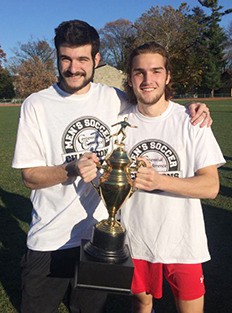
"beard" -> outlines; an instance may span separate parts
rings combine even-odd
[[[160,93],[156,95],[149,98],[144,97],[144,96],[139,93],[135,91],[134,92],[134,93],[138,103],[140,103],[144,105],[151,105],[155,104],[162,98],[163,94],[164,93]]]
[[[73,74],[68,71],[61,73],[60,69],[59,71],[59,84],[61,88],[62,89],[67,92],[71,94],[75,93],[87,86],[89,83],[93,81],[94,73],[95,68],[93,66],[91,74],[89,75],[88,76],[86,72],[79,72],[79,71],[74,74]],[[76,85],[70,85],[68,79],[70,77],[78,77],[78,76],[84,78],[81,83],[79,83]]]

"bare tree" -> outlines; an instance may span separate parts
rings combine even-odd
[[[9,64],[10,62],[9,68],[15,79],[15,83],[16,95],[21,98],[27,97],[30,93],[36,92],[44,88],[46,88],[52,83],[56,81],[56,77],[55,56],[54,49],[50,46],[48,42],[44,40],[31,40],[27,43],[23,44],[19,43],[19,47],[14,48],[14,57],[10,59]]]
[[[118,19],[118,20],[108,23],[101,29],[99,31],[101,38],[101,53],[104,61],[111,65],[116,67],[119,69],[124,71],[125,67],[126,61],[127,50],[132,46],[135,39],[136,31],[133,27],[133,25],[130,21],[123,19]]]
[[[19,64],[23,62],[36,56],[42,61],[40,62],[46,63],[48,60],[55,59],[55,51],[46,40],[41,40],[39,39],[35,40],[31,37],[29,41],[26,43],[22,43],[18,42],[18,47],[13,48],[14,57],[13,57],[16,62],[15,63]]]

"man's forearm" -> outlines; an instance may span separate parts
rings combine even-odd
[[[186,197],[202,199],[213,199],[217,196],[219,189],[219,181],[217,171],[217,169],[214,170],[212,166],[212,169],[203,174],[198,172],[196,176],[188,178],[180,178],[170,177],[163,175],[160,181],[160,186],[162,190],[169,192]]]
[[[77,171],[75,165],[75,161],[72,162],[56,166],[43,166],[39,167],[27,168],[22,170],[22,175],[24,183],[28,188],[33,189],[38,189],[50,187],[58,184],[68,182],[71,178],[75,178],[77,175]]]
[[[214,198],[217,196],[219,189],[219,181],[217,167],[215,166],[209,166],[205,168],[198,170],[194,177],[186,178],[180,178],[172,177],[160,174],[150,166],[146,167],[141,167],[138,171],[137,176],[135,182],[135,186],[139,189],[148,191],[159,190],[165,191],[171,193],[185,197],[193,198],[206,199]]]

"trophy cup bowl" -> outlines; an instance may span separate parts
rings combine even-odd
[[[106,165],[102,167],[104,172],[100,178],[98,186],[93,184],[107,209],[109,215],[108,219],[103,220],[97,223],[93,228],[91,240],[84,245],[84,251],[99,261],[109,263],[121,263],[127,259],[129,255],[129,251],[127,245],[124,244],[125,242],[126,231],[116,219],[116,215],[119,209],[132,194],[134,192],[132,180],[130,174],[130,167],[132,162],[124,149],[124,144],[115,141],[116,148],[105,158]]]

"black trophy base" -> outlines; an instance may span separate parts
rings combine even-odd
[[[112,263],[119,264],[124,262],[129,256],[129,251],[127,246],[125,244],[124,247],[122,249],[113,251],[110,251],[102,249],[96,246],[91,242],[89,240],[84,246],[84,251],[95,259],[95,261],[98,261],[106,263]]]
[[[129,256],[129,252],[128,247],[124,244],[125,240],[125,236],[126,232],[122,229],[120,224],[118,223],[117,227],[120,227],[120,232],[113,234],[110,232],[106,232],[101,229],[103,221],[95,225],[93,229],[92,236],[91,240],[84,245],[84,251],[98,261],[108,263],[121,263],[125,261]],[[107,221],[106,226],[108,227]]]
[[[131,285],[133,274],[134,269],[132,260],[130,254],[125,261],[119,264],[113,263],[109,263],[96,261],[96,259],[88,254],[84,251],[84,247],[88,241],[83,240],[81,246],[79,267],[76,267],[75,281],[75,285],[82,288],[97,289],[107,290],[113,292],[127,293],[131,293]]]

